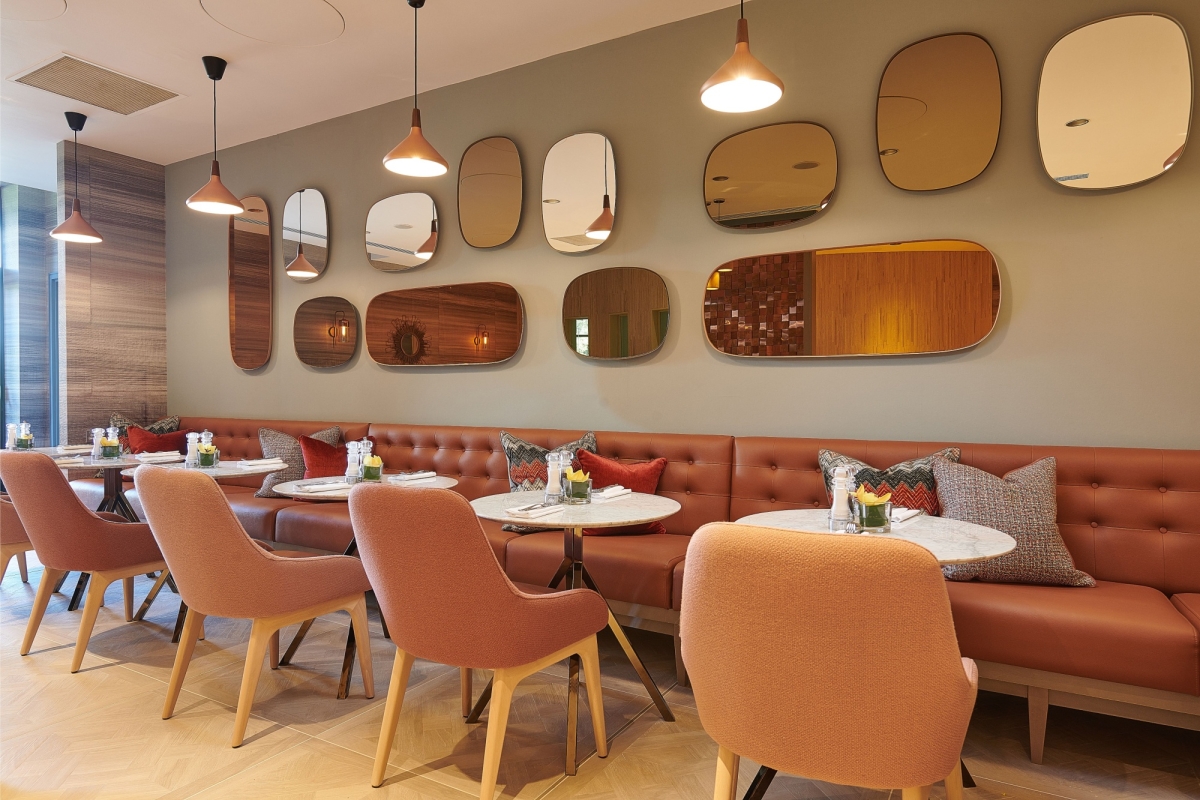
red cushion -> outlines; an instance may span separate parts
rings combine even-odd
[[[161,434],[156,434],[134,425],[130,425],[127,429],[130,451],[135,454],[141,453],[173,451],[185,452],[187,447],[186,435],[192,431],[184,430]]]
[[[347,467],[347,449],[344,443],[332,445],[302,434],[298,439],[301,449],[305,467],[303,479],[338,476],[344,475]]]
[[[585,450],[579,450],[576,455],[582,469],[590,475],[594,489],[599,490],[611,485],[618,484],[639,493],[656,494],[659,480],[668,462],[666,458],[661,457],[647,462],[626,464],[591,453]],[[666,534],[666,527],[661,521],[611,528],[585,529],[582,534],[595,536],[618,535]]]

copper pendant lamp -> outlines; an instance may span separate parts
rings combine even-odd
[[[298,201],[299,205],[299,229],[298,248],[296,257],[289,263],[285,269],[286,274],[291,277],[301,279],[310,279],[318,277],[320,273],[316,269],[306,258],[303,251],[303,197],[304,189],[300,189]]]
[[[227,64],[226,60],[213,56],[206,56],[202,58],[208,76],[213,82],[213,156],[210,180],[186,201],[187,206],[194,210],[206,213],[228,215],[244,212],[244,208],[238,198],[225,187],[220,179],[219,164],[217,158],[217,108],[216,85],[223,77]]]
[[[73,161],[75,176],[75,195],[72,201],[72,210],[67,219],[50,231],[49,235],[54,239],[67,242],[92,244],[103,242],[102,236],[82,216],[79,198],[78,155],[78,132],[82,130],[87,117],[77,112],[66,112],[66,118],[69,126],[74,133],[74,148]]]
[[[431,234],[423,244],[416,250],[415,255],[423,260],[427,260],[432,257],[436,249],[438,240],[438,232],[435,205],[434,210],[434,216],[431,222]]]
[[[607,239],[610,235],[614,224],[614,217],[611,210],[610,196],[608,191],[607,174],[608,139],[602,136],[604,151],[604,183],[605,189],[602,202],[602,212],[585,230],[585,237],[602,241]]]
[[[771,106],[781,98],[784,88],[782,81],[750,53],[748,41],[748,24],[744,16],[744,0],[741,15],[738,22],[734,53],[709,79],[701,89],[701,101],[706,107],[720,112],[740,113],[758,110]]]
[[[417,28],[418,10],[423,7],[425,0],[408,0],[409,4],[414,10],[414,104],[410,134],[386,155],[383,162],[387,169],[398,174],[415,177],[431,177],[443,175],[448,171],[448,163],[425,138],[422,132],[420,111],[417,105]]]

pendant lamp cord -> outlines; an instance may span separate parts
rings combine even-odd
[[[740,18],[744,18],[744,0],[739,0],[739,8]]]
[[[417,33],[418,21],[418,8],[414,6],[414,109],[418,107],[417,99],[418,83],[418,77],[417,73],[418,65],[418,56],[417,52],[418,46],[418,37]]]
[[[302,248],[303,226],[302,222],[303,206],[303,195],[304,189],[300,189],[298,201],[299,205],[299,223],[298,244],[298,248]]]
[[[217,83],[214,79],[213,84],[213,161],[217,160]]]
[[[74,144],[73,155],[75,178],[75,199],[77,200],[79,196],[78,158],[78,131],[73,131],[74,137]]]
[[[606,138],[603,139],[604,157],[604,182],[605,190],[604,194],[608,196],[607,169],[607,159],[608,143]]]

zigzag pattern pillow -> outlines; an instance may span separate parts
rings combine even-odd
[[[545,490],[547,475],[546,457],[550,450],[526,441],[502,430],[499,435],[508,464],[510,490],[514,492],[540,490]],[[576,452],[581,449],[597,454],[597,445],[594,432],[589,431],[577,440],[557,447],[552,450],[570,452],[574,462]]]
[[[936,483],[932,467],[934,457],[942,457],[953,463],[957,463],[961,455],[960,449],[951,447],[927,456],[902,462],[882,470],[874,468],[862,461],[830,450],[821,449],[817,458],[822,470],[828,495],[832,499],[833,470],[843,466],[849,468],[855,487],[864,486],[867,491],[880,495],[890,492],[892,505],[921,510],[930,515],[937,516],[940,511]]]

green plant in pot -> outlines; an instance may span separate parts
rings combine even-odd
[[[215,445],[207,444],[201,444],[198,448],[198,463],[201,468],[211,468],[218,466],[219,452]]]
[[[873,532],[890,532],[890,520],[891,512],[890,493],[880,496],[866,490],[865,486],[859,486],[854,495],[855,501],[855,523],[860,531]]]
[[[121,448],[119,440],[107,438],[101,438],[100,447],[100,452],[101,458],[108,459],[115,459],[120,457],[121,453]]]
[[[377,482],[381,480],[383,463],[381,457],[377,455],[370,455],[365,458],[363,464],[363,480]]]

